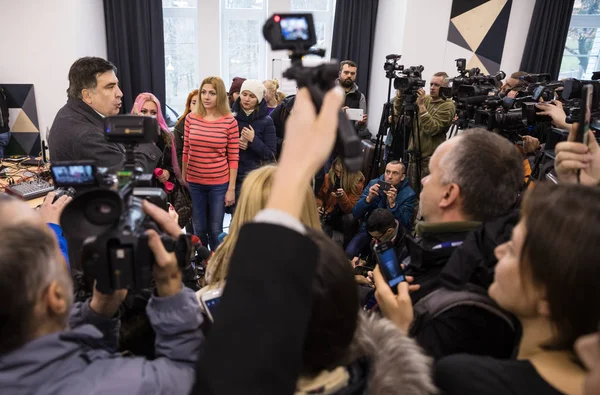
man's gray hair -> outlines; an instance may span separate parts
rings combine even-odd
[[[443,84],[444,86],[448,86],[449,82],[449,77],[447,73],[445,72],[438,72],[434,74],[433,77],[442,77],[443,79]]]
[[[397,160],[392,160],[386,164],[386,167],[391,164],[392,165],[400,165],[402,169],[402,173],[405,174],[406,172],[406,167],[401,161]]]
[[[495,133],[482,129],[471,129],[458,136],[458,144],[442,158],[439,165],[441,170],[441,183],[446,184],[454,183],[459,186],[463,204],[463,212],[474,220],[484,221],[493,219],[508,213],[515,204],[524,184],[524,173],[523,158],[517,148],[505,138]]]
[[[34,309],[39,298],[51,282],[57,279],[67,277],[66,273],[60,273],[61,263],[56,261],[56,254],[57,244],[51,232],[45,231],[31,224],[16,223],[11,225],[2,227],[2,236],[0,240],[0,299],[2,303],[0,309],[0,356],[21,347],[28,342],[40,323],[34,322]],[[3,199],[2,204],[11,204]],[[72,294],[71,289],[65,290]],[[72,298],[71,294],[66,298]]]

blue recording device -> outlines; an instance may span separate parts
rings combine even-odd
[[[397,286],[400,282],[405,281],[404,271],[402,269],[397,259],[396,253],[391,242],[374,244],[373,250],[381,272],[384,278],[395,294],[397,291]]]

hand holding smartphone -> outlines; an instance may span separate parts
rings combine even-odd
[[[381,272],[385,280],[395,294],[397,292],[397,286],[400,282],[405,281],[404,271],[397,259],[396,253],[391,242],[386,242],[384,243],[378,243],[373,246],[373,250]]]
[[[214,316],[220,301],[222,294],[222,289],[215,289],[204,293],[201,297],[201,303],[203,308],[211,322],[214,322]]]
[[[384,193],[390,190],[392,185],[391,184],[381,180],[379,180],[378,183],[380,187],[380,193]]]

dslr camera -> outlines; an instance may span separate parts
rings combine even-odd
[[[127,288],[137,290],[151,287],[153,282],[152,268],[155,263],[154,255],[148,245],[146,230],[153,229],[158,232],[167,251],[176,253],[178,261],[183,268],[188,266],[192,252],[191,239],[186,234],[175,239],[163,233],[154,220],[145,214],[142,208],[142,201],[147,200],[167,211],[167,197],[163,189],[152,187],[152,174],[145,174],[135,166],[135,145],[154,142],[158,135],[158,124],[154,118],[141,116],[118,115],[105,118],[105,136],[108,141],[124,144],[126,153],[125,167],[115,175],[107,173],[105,169],[98,169],[92,161],[72,162],[57,162],[52,164],[51,173],[55,186],[67,188],[72,187],[77,191],[75,198],[65,209],[61,217],[61,225],[68,240],[82,241],[81,260],[84,273],[96,280],[96,288],[103,293],[111,293],[115,290]]]

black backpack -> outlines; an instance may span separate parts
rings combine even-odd
[[[9,124],[9,118],[8,101],[6,93],[4,88],[0,86],[0,133],[4,133],[10,131]]]

